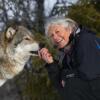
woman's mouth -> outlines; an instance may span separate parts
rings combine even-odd
[[[58,44],[60,44],[63,40],[62,38],[61,40],[56,42]]]

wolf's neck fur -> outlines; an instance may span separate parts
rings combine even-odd
[[[14,59],[11,60],[14,65],[15,72],[16,74],[23,70],[23,68],[28,60],[30,56],[26,56],[25,53],[20,53],[22,54],[16,53],[12,58]]]
[[[26,57],[24,54],[15,54],[17,55],[10,57],[12,56],[8,57],[5,57],[3,61],[2,66],[0,66],[1,67],[0,70],[0,77],[1,81],[3,79],[7,80],[5,79],[11,79],[12,78],[20,72],[22,71],[25,64],[28,60],[29,58],[29,56]],[[6,68],[8,71],[9,72],[6,72]],[[5,68],[5,69],[4,70],[4,68]]]

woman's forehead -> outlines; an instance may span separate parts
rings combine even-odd
[[[51,24],[48,29],[48,32],[56,31],[55,30],[64,28],[65,27],[61,24]]]

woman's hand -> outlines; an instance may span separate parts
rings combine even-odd
[[[49,64],[52,63],[53,63],[53,58],[51,54],[49,52],[47,48],[42,48],[42,49],[38,51],[39,57],[45,61],[45,62]]]

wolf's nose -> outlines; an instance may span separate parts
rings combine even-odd
[[[40,50],[41,49],[45,47],[45,44],[44,43],[40,43],[39,46]]]

